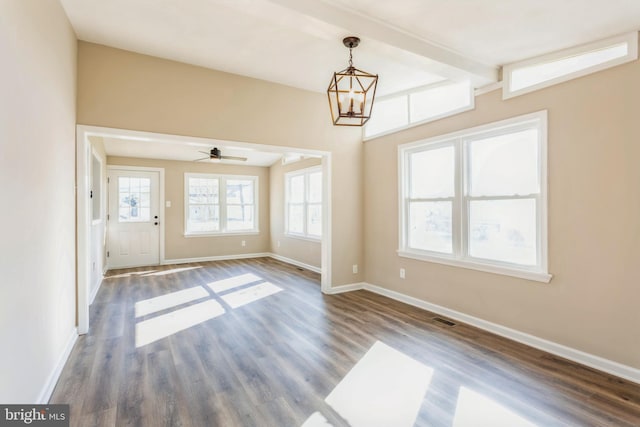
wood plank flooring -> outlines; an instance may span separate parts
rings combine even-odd
[[[327,397],[335,390],[354,390],[359,380],[370,388],[392,368],[371,353],[382,344],[428,368],[432,373],[426,391],[419,396],[414,418],[416,426],[492,427],[497,426],[640,426],[640,386],[599,372],[463,324],[448,326],[432,319],[437,315],[364,291],[329,296],[320,293],[319,275],[267,258],[117,270],[109,272],[91,308],[91,332],[79,338],[64,369],[50,402],[71,404],[71,426],[306,426],[362,426],[358,419],[377,419],[372,425],[401,426],[394,419],[395,407],[386,404],[386,391],[382,391],[383,402],[370,395],[373,405],[356,408],[368,390],[352,394],[342,405],[329,405]],[[395,384],[390,396],[409,403],[409,385]],[[176,298],[175,306],[150,299],[165,295]],[[357,365],[365,375],[348,374]],[[184,303],[183,290],[196,298]],[[282,290],[272,294],[274,287],[263,283],[268,282]]]

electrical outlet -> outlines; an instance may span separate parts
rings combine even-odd
[[[277,244],[278,249],[280,246],[281,248],[281,243],[278,239]]]
[[[399,274],[401,279],[405,279],[405,270],[404,268],[400,268]]]
[[[357,274],[358,272],[358,265],[356,264],[355,263],[352,267],[353,274]]]
[[[246,245],[246,241],[244,240],[241,241],[241,246],[245,247]]]

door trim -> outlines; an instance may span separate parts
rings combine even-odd
[[[159,173],[159,197],[158,201],[159,211],[161,213],[161,217],[159,227],[159,264],[162,265],[165,261],[165,199],[165,169],[163,168],[146,167],[113,165],[107,165],[107,176],[109,176],[113,170],[128,171],[155,172]],[[108,219],[106,222],[106,228],[107,234],[110,223]],[[109,200],[109,186],[107,183],[107,200]],[[109,261],[107,258],[107,266],[109,265]]]

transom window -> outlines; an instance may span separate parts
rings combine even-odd
[[[474,92],[469,81],[455,82],[444,81],[383,97],[377,99],[373,109],[372,117],[364,128],[364,138],[368,139],[397,131],[469,110],[474,108]]]
[[[290,235],[318,239],[322,237],[322,173],[320,167],[313,167],[285,174],[285,233]]]
[[[258,232],[257,212],[258,188],[258,177],[251,176],[219,175],[187,173],[185,177],[185,235],[205,235],[223,233],[231,233]]]
[[[550,281],[547,271],[546,202],[546,112],[540,112],[424,141],[400,146],[400,210],[401,230],[399,255],[543,281]]]
[[[634,32],[549,54],[504,66],[503,71],[504,80],[503,93],[503,99],[509,98],[523,94],[619,65],[636,60],[638,56],[638,32]]]

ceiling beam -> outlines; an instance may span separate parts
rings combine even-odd
[[[411,34],[393,26],[357,12],[340,7],[321,0],[269,0],[271,2],[319,20],[339,27],[362,38],[368,38],[423,57],[438,63],[445,77],[456,78],[462,78],[471,74],[473,83],[477,86],[484,85],[499,81],[499,69],[476,61],[452,50]]]

